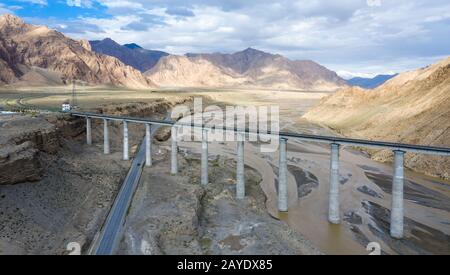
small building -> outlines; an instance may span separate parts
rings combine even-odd
[[[62,110],[63,112],[67,112],[71,111],[72,107],[71,109],[71,104],[68,102],[64,102],[62,105]]]

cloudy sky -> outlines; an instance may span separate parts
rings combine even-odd
[[[0,4],[0,13],[12,13],[20,16],[30,23],[47,25],[77,39],[102,39],[108,36],[121,44],[135,42],[146,48],[162,50],[176,54],[183,54],[189,52],[232,52],[251,47],[270,52],[282,54],[292,59],[311,59],[345,75],[349,73],[367,75],[404,71],[424,66],[450,55],[450,1],[446,0],[299,0],[295,1],[281,0],[13,0],[3,0]]]

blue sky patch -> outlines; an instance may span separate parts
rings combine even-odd
[[[28,0],[16,1],[6,0],[4,5],[15,7],[15,14],[24,17],[38,17],[42,19],[47,18],[54,18],[64,20],[76,18],[80,16],[85,17],[93,17],[104,18],[111,17],[111,15],[107,14],[107,7],[103,6],[99,2],[93,1],[90,7],[82,6],[81,7],[75,6],[69,6],[65,0],[34,0],[26,1]]]

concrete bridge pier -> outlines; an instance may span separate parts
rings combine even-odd
[[[238,134],[239,136],[237,144],[237,162],[236,183],[236,195],[237,199],[244,199],[245,197],[245,173],[244,169],[245,164],[244,155],[244,146],[245,134],[239,133]]]
[[[177,131],[176,127],[173,126],[171,130],[171,173],[172,175],[176,175],[178,172],[178,168],[177,155],[178,151],[177,142]]]
[[[278,210],[281,212],[287,212],[288,210],[288,200],[287,177],[287,139],[285,138],[281,138],[280,140],[279,155],[279,164],[278,187]]]
[[[202,145],[201,164],[201,184],[205,186],[206,185],[207,185],[209,181],[208,176],[208,133],[206,129],[202,129]]]
[[[107,119],[103,119],[104,123],[104,154],[110,154],[110,150],[109,135],[109,130],[108,121]]]
[[[403,238],[404,224],[404,207],[403,202],[404,180],[404,157],[405,153],[404,151],[396,150],[394,153],[394,171],[392,191],[391,221],[390,228],[390,233],[393,238],[399,239]]]
[[[87,145],[92,145],[92,138],[91,123],[91,119],[90,117],[86,117],[86,139]]]
[[[330,174],[330,179],[329,202],[329,210],[328,219],[330,223],[335,224],[340,224],[340,217],[339,194],[339,153],[340,145],[333,143],[331,146],[331,151]]]
[[[127,121],[123,121],[123,160],[129,160],[129,142],[128,127],[128,123]]]
[[[145,166],[149,167],[152,166],[152,152],[151,145],[152,147],[151,140],[151,124],[147,124],[149,123],[145,124],[146,128],[146,133],[145,137],[146,145],[145,151],[146,153],[146,157]]]

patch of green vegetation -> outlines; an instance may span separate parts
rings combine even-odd
[[[219,159],[215,159],[215,160],[210,161],[210,165],[213,167],[217,168],[220,167]]]
[[[209,238],[208,238],[205,237],[200,239],[200,243],[202,250],[206,253],[208,253],[210,250],[212,244],[212,240]]]

